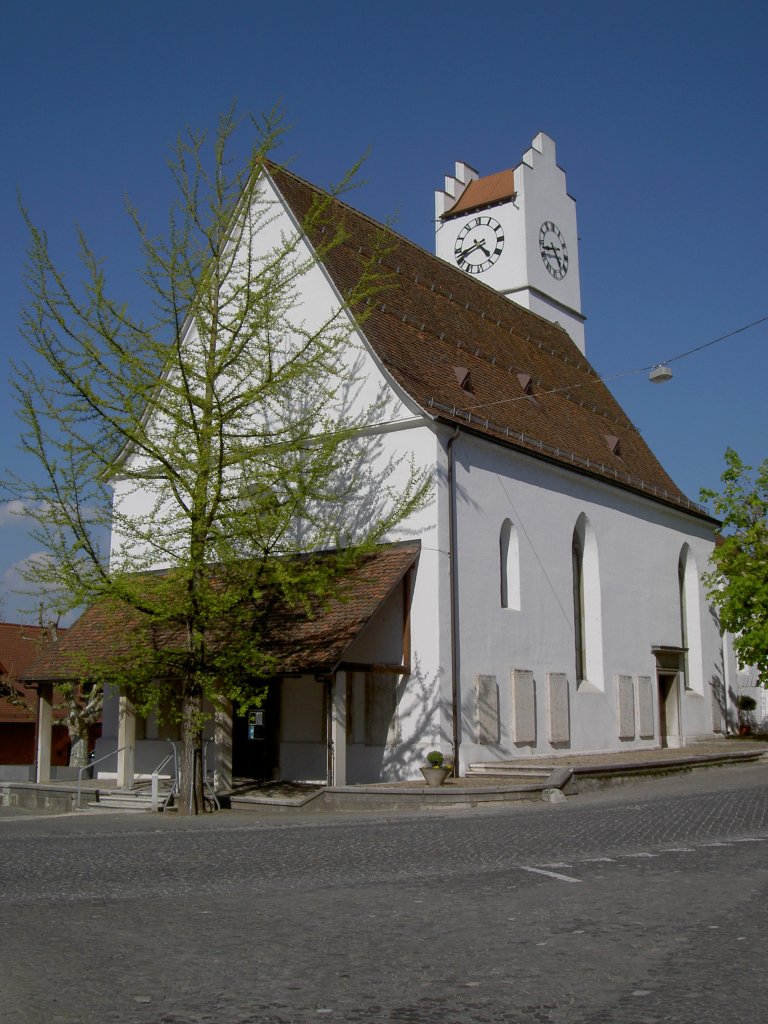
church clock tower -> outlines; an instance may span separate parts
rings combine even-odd
[[[545,134],[539,133],[517,167],[481,178],[468,164],[457,162],[454,176],[446,176],[444,189],[436,191],[436,255],[486,283],[515,302],[564,327],[580,350],[584,353],[584,317],[581,312],[578,249],[575,201],[567,193],[565,172],[557,165],[555,142]]]

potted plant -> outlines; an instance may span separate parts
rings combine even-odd
[[[739,720],[739,735],[749,735],[753,730],[753,724],[752,714],[757,706],[756,700],[748,694],[740,694],[736,699],[736,705],[738,710]]]
[[[445,781],[452,771],[452,765],[446,762],[444,755],[440,751],[432,750],[426,756],[426,765],[422,766],[420,770],[427,784],[434,787],[442,785]]]

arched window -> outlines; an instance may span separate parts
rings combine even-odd
[[[499,540],[500,596],[501,607],[519,610],[521,606],[520,587],[519,548],[517,530],[509,519],[505,519],[501,528]]]
[[[604,690],[602,644],[601,596],[597,547],[593,529],[587,517],[582,514],[577,521],[572,538],[571,550],[574,618],[574,649],[577,687]]]
[[[587,679],[585,632],[584,583],[584,563],[582,543],[577,530],[574,530],[572,541],[572,560],[575,656],[577,686]]]
[[[694,555],[688,544],[683,544],[678,562],[678,597],[680,624],[681,647],[686,649],[685,687],[700,693],[704,693],[702,638],[700,604],[700,583],[699,574]]]
[[[685,583],[686,551],[685,546],[680,555],[678,562],[678,597],[680,624],[681,647],[688,648],[687,610],[686,606]]]

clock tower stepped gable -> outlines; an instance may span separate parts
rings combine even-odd
[[[581,311],[576,203],[567,191],[565,172],[557,165],[555,142],[545,134],[539,132],[517,166],[482,178],[468,163],[456,162],[454,175],[445,177],[444,188],[435,193],[436,255],[483,281],[515,302],[564,327],[583,353],[584,349],[584,317]]]

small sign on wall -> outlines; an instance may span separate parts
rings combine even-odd
[[[247,736],[248,740],[264,740],[264,713],[261,709],[248,712],[247,727]]]
[[[497,680],[495,675],[485,675],[481,674],[476,677],[475,689],[476,693],[476,718],[477,742],[481,744],[499,743],[499,701]]]
[[[619,739],[635,739],[635,711],[634,682],[632,676],[626,675],[617,675],[618,724]]]
[[[639,738],[653,738],[655,734],[655,729],[653,703],[653,685],[651,676],[638,676]]]
[[[512,673],[512,738],[516,744],[536,745],[536,710],[535,687],[533,672],[529,670],[514,669]]]
[[[547,673],[547,680],[549,741],[554,744],[566,744],[570,742],[569,693],[567,675],[563,673]]]

